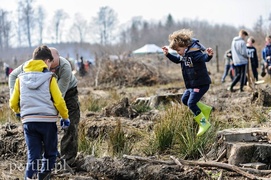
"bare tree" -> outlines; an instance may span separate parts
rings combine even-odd
[[[27,35],[28,46],[31,47],[32,47],[31,36],[31,32],[34,28],[35,21],[34,16],[34,11],[33,6],[32,6],[35,0],[20,0],[18,6],[20,10],[18,12],[22,13],[19,15],[21,24],[20,24],[24,29]]]
[[[136,17],[132,18],[132,24],[130,30],[130,42],[136,46],[140,46],[141,33],[140,33],[141,31],[143,22],[142,17]]]
[[[128,35],[127,30],[121,30],[120,35],[120,43],[123,44],[127,44],[128,42]]]
[[[101,7],[98,13],[98,17],[96,17],[94,18],[94,22],[98,25],[99,31],[98,33],[100,38],[100,44],[104,45],[109,44],[113,37],[112,38],[113,31],[117,24],[117,16],[114,10],[107,6],[103,7]]]
[[[11,22],[12,21],[8,20],[8,14],[9,14],[8,12],[1,9],[0,10],[0,49],[3,50],[4,48],[8,48],[9,46],[10,37],[11,29]]]
[[[55,13],[53,19],[54,24],[55,36],[55,43],[60,43],[60,39],[63,28],[62,28],[64,25],[65,20],[70,17],[68,15],[68,14],[61,9],[57,9]]]
[[[110,7],[101,7],[98,12],[97,17],[93,18],[91,29],[88,30],[89,24],[79,15],[75,15],[72,31],[69,31],[71,39],[70,42],[79,41],[84,44],[90,35],[93,40],[99,40],[99,47],[97,51],[95,51],[99,57],[107,57],[111,54],[122,56],[124,51],[128,53],[146,43],[154,43],[158,45],[164,45],[168,43],[168,35],[177,29],[188,28],[193,29],[195,38],[199,39],[205,46],[213,47],[218,46],[221,53],[220,57],[222,57],[225,51],[228,49],[233,37],[238,34],[239,28],[229,25],[222,25],[211,23],[204,21],[184,19],[180,21],[174,21],[173,17],[169,14],[165,19],[158,22],[147,22],[141,17],[133,17],[130,23],[124,24],[121,25],[121,30],[118,36],[114,34],[117,27],[117,15]],[[43,40],[44,22],[45,18],[42,10],[41,9],[36,12],[34,17],[34,11],[32,7],[34,0],[19,0],[17,14],[18,20],[10,22],[5,11],[0,12],[0,49],[13,43],[11,43],[13,35],[11,33],[17,30],[16,41],[19,47],[27,44],[30,46],[34,42],[34,38],[38,38],[40,44]],[[65,21],[69,16],[62,10],[57,10],[54,15],[54,19],[50,25],[50,32],[51,42],[61,43],[60,42],[62,32],[64,33]],[[256,43],[262,46],[264,37],[270,30],[271,17],[264,19],[260,18],[250,32],[257,40]],[[38,25],[39,27],[35,29],[34,24]],[[118,39],[111,43],[116,36]],[[3,57],[4,53],[0,53],[0,57]],[[90,41],[94,44],[98,41]],[[38,17],[38,21],[36,21],[35,17]],[[90,33],[94,28],[94,31]]]
[[[19,6],[17,9],[17,23],[14,25],[17,27],[15,27],[17,31],[16,34],[17,32],[17,39],[18,47],[21,47],[22,45],[22,31],[23,29],[21,25],[22,24],[21,19],[22,10]]]
[[[39,37],[39,44],[42,44],[43,42],[43,35],[44,25],[44,21],[46,16],[45,11],[43,7],[39,6],[38,9],[37,21],[38,25]]]
[[[3,26],[4,22],[3,23],[5,14],[4,10],[0,9],[0,49],[2,50],[4,45],[3,44],[3,28],[4,30]]]
[[[85,42],[86,36],[88,31],[88,27],[87,20],[84,19],[81,15],[82,14],[77,13],[76,15],[75,13],[74,21],[73,25],[71,29],[71,33],[70,34],[74,37],[72,37],[74,41],[79,41],[81,43]]]
[[[257,21],[254,25],[253,28],[257,35],[258,34],[264,35],[262,37],[264,38],[265,37],[264,33],[265,35],[264,28],[264,24],[262,16],[260,16]]]

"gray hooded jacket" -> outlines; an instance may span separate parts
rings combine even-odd
[[[239,36],[234,38],[233,39],[231,47],[232,55],[233,62],[235,66],[246,65],[248,62],[248,57],[246,44],[244,40],[240,37]]]
[[[27,120],[23,122],[36,122],[40,120],[43,122],[55,122],[57,121],[57,117],[53,118],[49,116],[55,116],[59,115],[53,103],[50,92],[50,83],[52,76],[53,73],[49,72],[28,72],[26,73],[22,73],[19,75],[20,85],[20,101],[21,117],[23,118],[26,116],[33,116],[33,118],[27,118]],[[43,118],[39,118],[39,116],[41,117]]]

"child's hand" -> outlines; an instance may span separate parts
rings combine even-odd
[[[70,125],[70,120],[68,119],[63,119],[61,118],[60,122],[60,126],[63,127],[61,128],[65,130],[66,128],[67,130]]]
[[[164,46],[163,48],[162,46],[162,49],[164,53],[164,55],[167,55],[168,53],[168,48]]]
[[[206,51],[209,56],[213,56],[214,52],[213,54],[213,49],[211,48],[207,48]]]

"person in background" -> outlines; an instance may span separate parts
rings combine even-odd
[[[240,30],[239,32],[239,36],[233,38],[231,48],[232,56],[235,69],[235,76],[233,80],[229,89],[231,92],[234,92],[233,88],[240,80],[240,92],[244,92],[243,88],[245,84],[246,78],[246,66],[248,63],[248,57],[247,52],[246,41],[245,40],[248,35],[247,31],[243,30]]]
[[[3,68],[3,69],[5,73],[5,78],[8,78],[10,73],[10,69],[9,64],[8,64],[5,62],[4,61]]]
[[[264,66],[267,70],[267,72],[271,77],[271,35],[268,35],[265,40],[266,40],[266,42],[265,46],[262,51],[262,57],[264,61]]]
[[[36,48],[33,53],[33,59],[24,64],[23,71],[16,80],[13,92],[9,102],[11,109],[20,117],[23,124],[25,140],[27,147],[27,164],[25,174],[25,179],[31,179],[38,176],[38,179],[49,179],[50,173],[54,166],[56,161],[58,140],[57,127],[56,123],[58,119],[58,112],[62,118],[61,122],[62,128],[67,128],[70,124],[68,112],[64,99],[58,86],[57,81],[53,73],[49,71],[49,69],[52,63],[53,57],[50,50],[47,46],[43,45]],[[40,165],[42,164],[41,170],[39,173]],[[42,152],[44,152],[42,158],[41,156]]]
[[[70,64],[66,59],[59,55],[57,48],[49,47],[51,51],[53,57],[53,61],[50,67],[50,71],[55,73],[57,77],[57,83],[66,103],[69,112],[70,126],[64,131],[64,135],[61,140],[60,145],[61,156],[63,157],[70,166],[73,166],[78,150],[78,126],[80,119],[80,108],[78,99],[77,80],[75,76],[72,71]],[[24,66],[27,62],[13,70],[9,77],[9,82],[10,94],[12,94],[15,82],[15,81],[18,76],[23,70]]]
[[[80,59],[80,63],[79,74],[81,77],[85,76],[86,72],[85,65],[83,58],[83,56],[81,56]]]
[[[69,64],[70,63],[72,71],[75,71],[74,63],[72,61],[69,57],[68,55],[65,59],[68,60]]]
[[[181,99],[183,104],[189,107],[189,109],[193,112],[195,121],[199,124],[199,130],[196,136],[201,136],[209,129],[211,125],[208,120],[212,109],[213,108],[204,104],[199,101],[208,90],[211,84],[211,80],[207,70],[206,63],[211,60],[213,56],[213,51],[211,47],[206,49],[203,45],[199,43],[199,40],[192,38],[193,32],[189,29],[183,29],[176,31],[169,35],[170,48],[178,52],[177,56],[169,53],[169,49],[165,46],[162,48],[165,56],[171,61],[177,64],[181,64],[183,78],[185,83],[186,89]]]
[[[258,70],[257,70],[259,65],[257,53],[257,49],[254,47],[255,39],[253,37],[249,37],[247,40],[247,51],[249,59],[251,64],[251,68],[255,81],[258,81]]]
[[[265,77],[266,73],[266,70],[265,65],[266,67],[264,59],[262,59],[260,64],[261,66],[261,75],[260,73],[261,77]],[[262,51],[262,55],[264,50],[264,48]]]
[[[13,59],[14,65],[15,66],[17,66],[18,61],[16,55]]]
[[[224,55],[225,66],[223,75],[221,81],[223,83],[224,83],[227,76],[229,74],[232,81],[234,78],[234,66],[232,60],[232,58],[231,49],[230,49],[226,51]]]

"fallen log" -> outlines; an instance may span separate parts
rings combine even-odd
[[[262,170],[250,168],[242,168],[242,167],[239,169],[243,169],[241,170],[246,171],[253,174],[257,174],[262,176],[271,174],[271,170]]]
[[[179,159],[180,163],[181,163],[185,165],[192,166],[209,167],[216,167],[233,171],[241,175],[250,179],[260,180],[260,179],[262,180],[262,178],[255,176],[246,172],[242,170],[238,167],[237,166],[224,163],[217,162],[213,161],[202,162],[196,161],[191,161]]]
[[[254,175],[247,172],[245,171],[249,171],[255,173],[262,173],[267,175],[267,174],[271,173],[271,171],[263,170],[258,170],[252,171],[251,169],[245,168],[240,168],[234,165],[212,161],[208,161],[204,162],[187,160],[179,159],[178,160],[172,156],[169,157],[174,160],[172,161],[167,161],[152,159],[138,156],[124,155],[123,154],[123,158],[125,158],[133,160],[138,160],[147,162],[152,163],[158,163],[170,165],[176,164],[181,167],[183,167],[183,165],[190,166],[210,167],[215,167],[224,169],[228,170],[233,171],[249,179],[256,180],[270,180],[270,178],[260,177]]]

